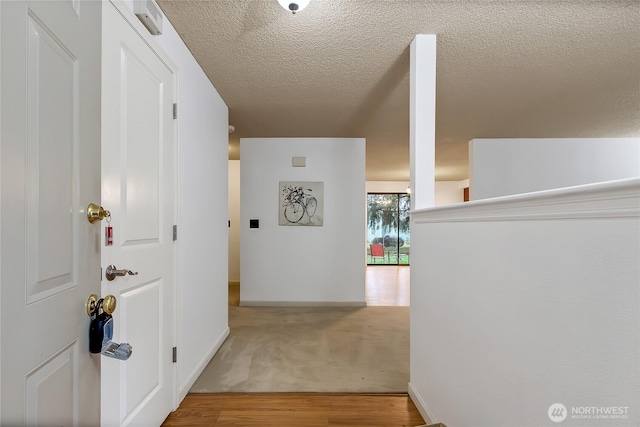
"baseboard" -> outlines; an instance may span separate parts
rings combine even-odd
[[[429,409],[427,405],[418,393],[413,387],[410,382],[408,385],[408,392],[409,396],[415,405],[421,415],[425,421],[426,425],[432,424],[437,422],[435,417]]]
[[[242,299],[238,305],[245,307],[366,307],[366,301],[242,301]]]
[[[212,347],[208,351],[185,381],[185,382],[180,388],[178,394],[178,407],[184,399],[193,385],[222,345],[230,333],[230,329],[228,326],[214,343]]]

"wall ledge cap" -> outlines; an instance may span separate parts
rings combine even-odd
[[[411,211],[411,221],[417,224],[428,223],[531,220],[610,218],[640,217],[640,177],[548,190],[479,200],[463,203]]]

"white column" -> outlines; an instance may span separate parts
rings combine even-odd
[[[417,209],[433,207],[435,202],[435,108],[436,86],[436,35],[417,35],[411,43],[410,60],[410,169],[412,196],[412,208]]]

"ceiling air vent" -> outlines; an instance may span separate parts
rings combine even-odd
[[[140,20],[152,35],[158,35],[162,34],[162,14],[155,2],[151,0],[136,0],[134,3],[134,12]]]

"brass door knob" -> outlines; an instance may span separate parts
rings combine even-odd
[[[111,314],[115,311],[116,307],[116,297],[112,295],[108,295],[100,300],[96,294],[91,294],[87,300],[86,309],[87,313],[90,317],[99,314],[100,309],[107,314]]]
[[[98,296],[95,294],[91,294],[87,300],[86,309],[88,316],[92,316],[95,312],[97,307],[98,300]]]
[[[104,299],[102,305],[103,311],[107,313],[107,314],[111,314],[115,311],[116,307],[116,297],[112,295],[107,295]]]

